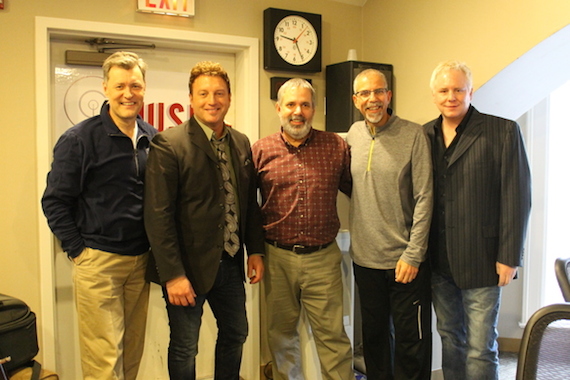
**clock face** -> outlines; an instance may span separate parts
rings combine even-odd
[[[303,65],[309,62],[316,54],[318,47],[318,36],[312,24],[303,17],[296,15],[290,15],[281,19],[275,28],[274,33],[274,42],[276,50],[283,60],[292,65]]]
[[[322,17],[318,14],[273,8],[266,8],[263,14],[263,33],[264,69],[269,70],[277,70],[293,72],[320,72],[322,59],[321,45]]]

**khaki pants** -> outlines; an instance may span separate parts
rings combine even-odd
[[[149,294],[149,285],[144,278],[149,253],[136,256],[127,256],[86,248],[74,261],[74,278],[75,296],[78,318],[81,359],[84,379],[95,380],[135,380],[137,375],[143,351]]]
[[[341,253],[335,241],[330,246],[314,253],[301,255],[266,244],[265,272],[264,281],[266,293],[268,333],[268,342],[273,361],[273,379],[280,380],[303,379],[301,351],[297,327],[302,307],[305,311],[311,327],[321,367],[321,373],[324,380],[355,380],[352,368],[352,349],[343,324],[343,292],[341,265]]]

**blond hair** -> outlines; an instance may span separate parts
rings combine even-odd
[[[103,69],[104,81],[106,84],[109,78],[109,73],[112,67],[120,67],[126,70],[130,70],[135,67],[139,67],[144,81],[147,68],[147,64],[135,53],[129,52],[119,51],[121,52],[116,52],[109,56],[104,62],[102,67]]]
[[[449,61],[444,61],[438,64],[438,65],[434,70],[431,77],[430,84],[432,91],[434,90],[435,82],[437,78],[442,72],[447,71],[454,70],[459,71],[464,73],[466,77],[468,87],[468,91],[472,89],[472,74],[470,68],[463,62],[455,60],[447,60]]]
[[[223,79],[226,83],[228,88],[228,92],[231,93],[230,81],[227,73],[219,63],[208,61],[199,62],[191,69],[189,81],[189,92],[192,93],[192,88],[193,84],[198,77],[202,75],[213,76],[217,76]]]

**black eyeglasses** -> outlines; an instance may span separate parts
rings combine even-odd
[[[374,90],[366,90],[360,91],[355,93],[355,95],[361,98],[368,98],[371,94],[375,94],[373,95],[378,96],[386,94],[388,90],[387,88],[378,88]]]

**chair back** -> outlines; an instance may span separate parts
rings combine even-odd
[[[564,298],[565,302],[570,302],[570,258],[565,259],[561,258],[557,258],[555,262],[555,271],[558,282]]]
[[[546,379],[550,380],[563,379],[570,380],[570,303],[547,305],[534,313],[528,321],[524,330],[519,353],[516,380]]]

